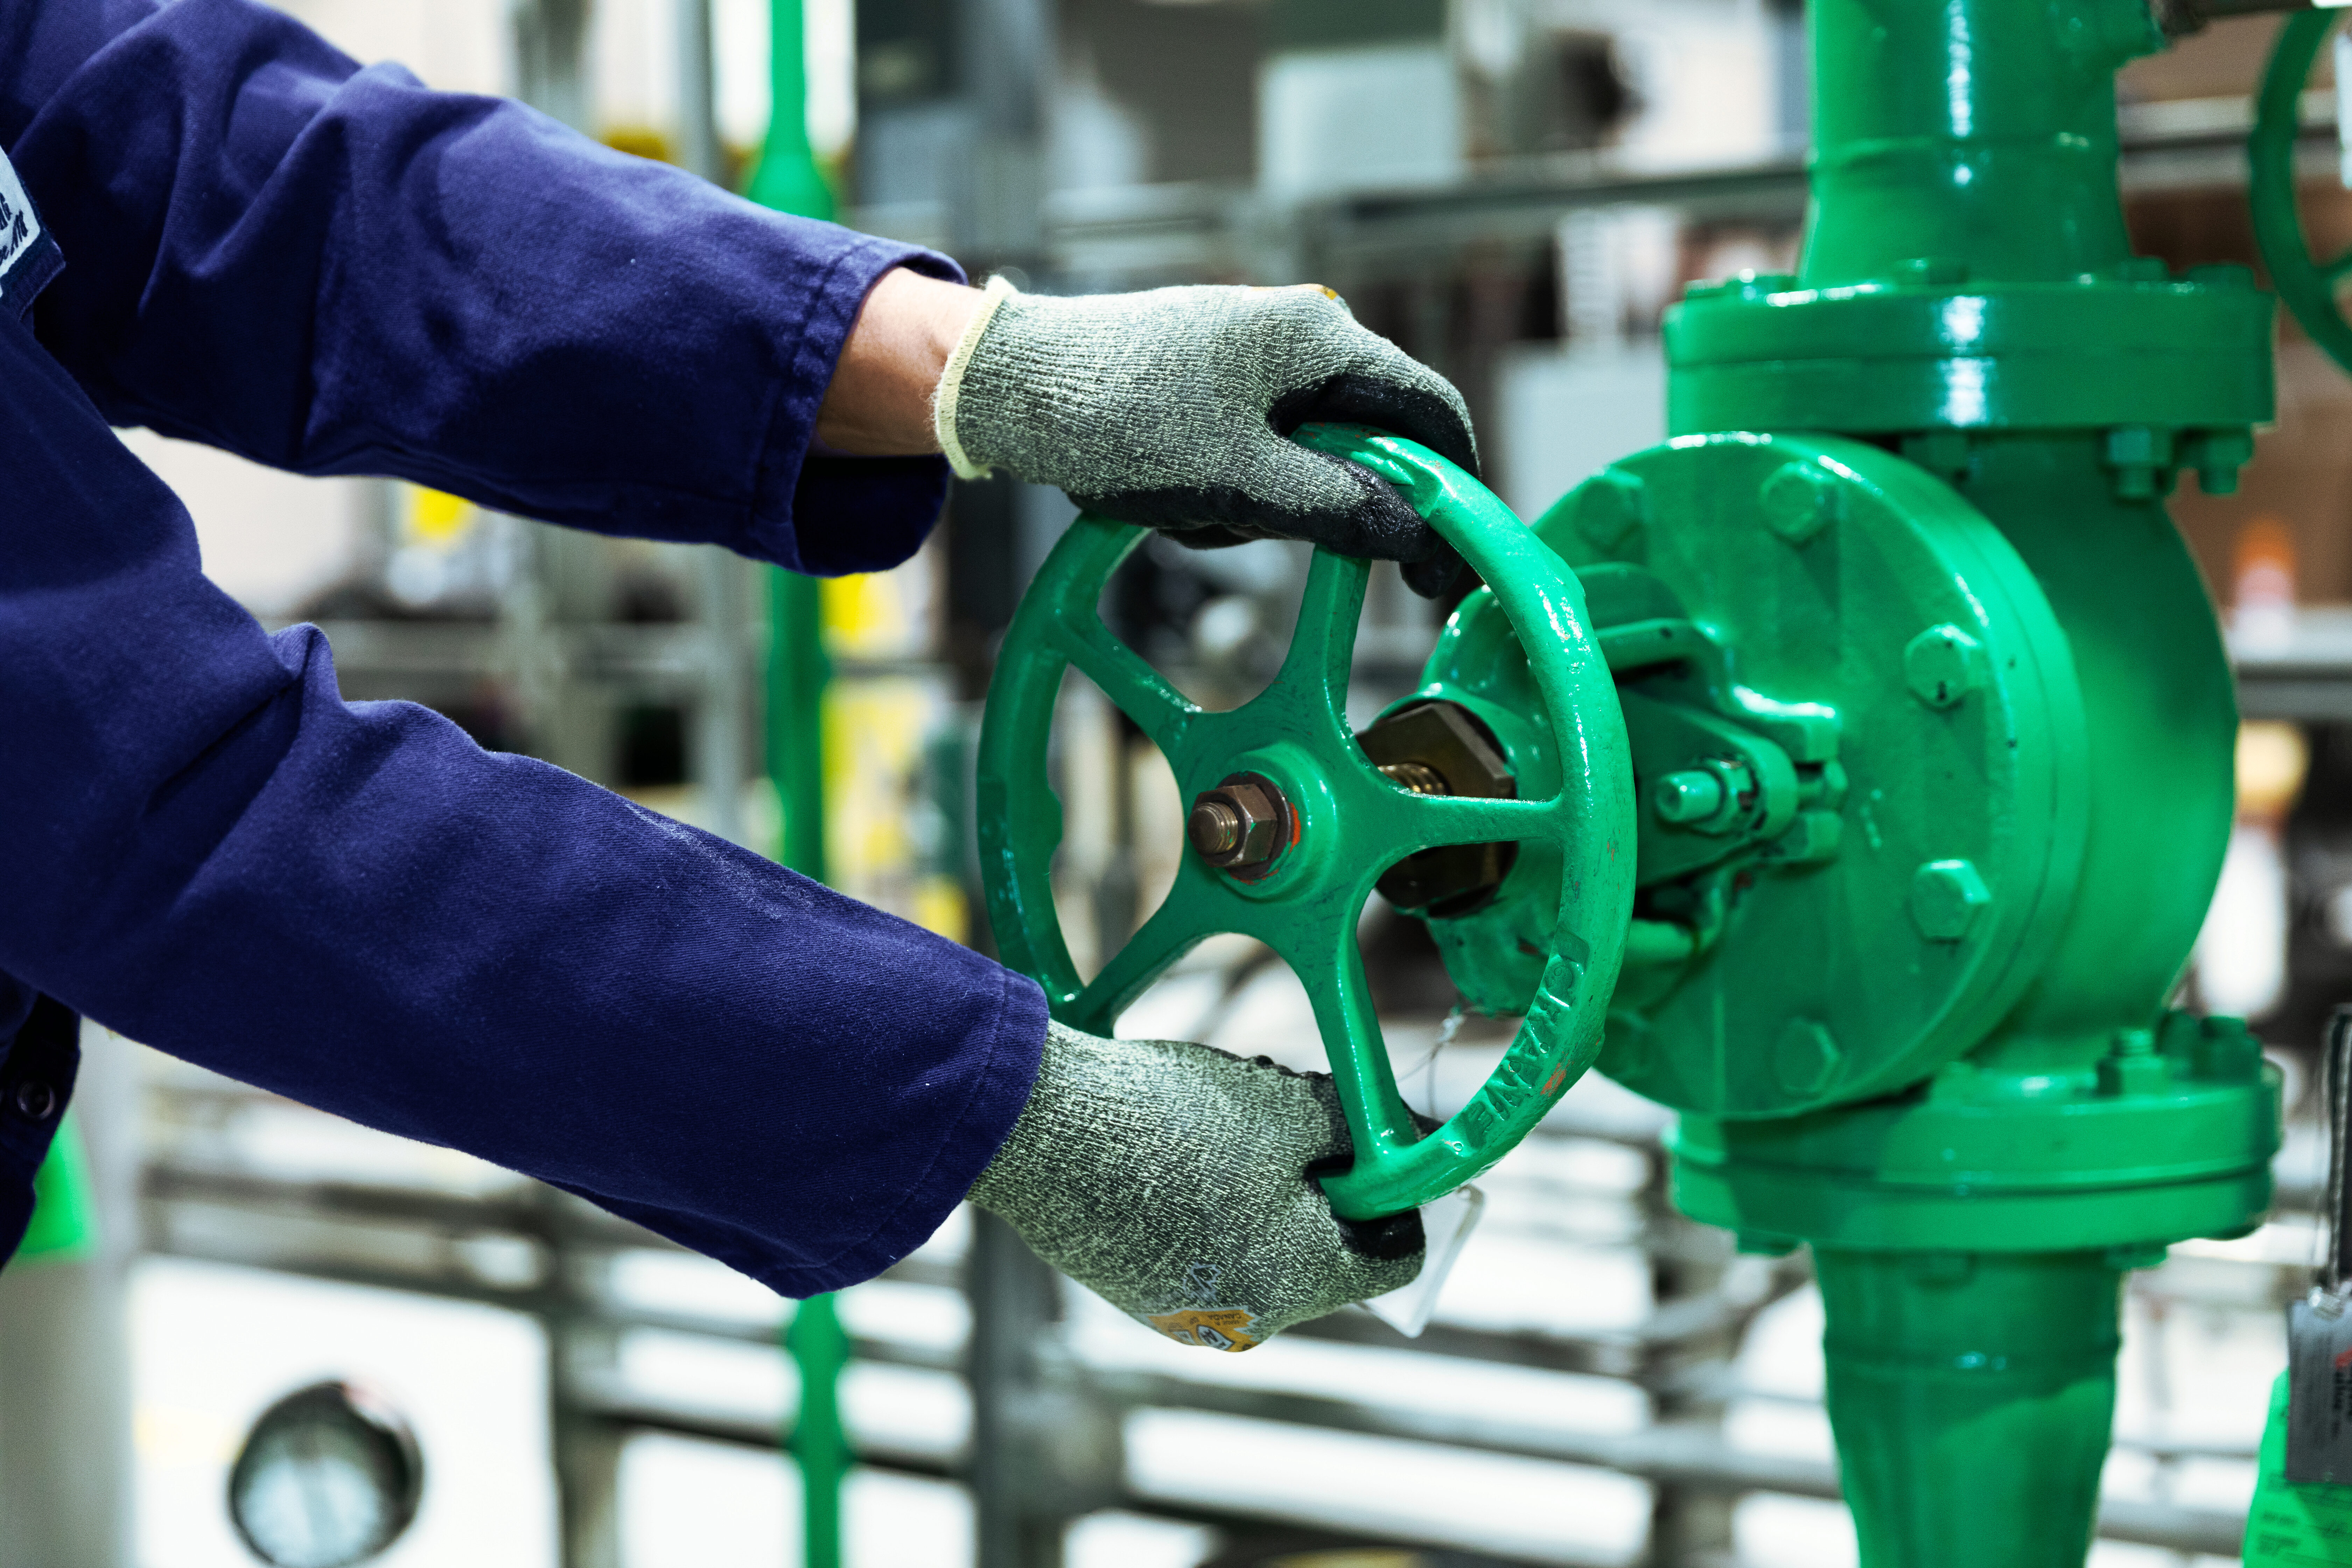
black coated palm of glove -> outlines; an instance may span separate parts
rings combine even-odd
[[[1233,1352],[1246,1350],[1286,1328],[1412,1283],[1426,1250],[1418,1212],[1360,1224],[1336,1218],[1312,1173],[1344,1167],[1351,1148],[1335,1088],[1327,1074],[1304,1074],[1186,1042],[1105,1039],[1050,1025],[1035,1089],[1006,1142],[971,1193],[973,1203],[1006,1220],[1045,1261],[1151,1328],[1180,1342]]]
[[[1476,448],[1465,404],[1449,382],[1357,322],[1336,294],[1318,287],[1182,286],[1134,294],[1067,297],[1023,295],[996,279],[949,363],[935,404],[935,431],[958,474],[973,479],[995,471],[1063,489],[1079,506],[1112,518],[1151,526],[1200,549],[1267,537],[1306,540],[1345,554],[1397,560],[1414,591],[1434,598],[1454,584],[1461,560],[1391,486],[1360,468],[1283,438],[1314,420],[1359,423],[1410,437],[1476,474]]]

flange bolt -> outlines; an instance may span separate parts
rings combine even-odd
[[[1284,846],[1285,810],[1280,795],[1262,780],[1244,775],[1228,780],[1195,798],[1188,821],[1187,833],[1192,846],[1210,865],[1236,873],[1269,863]]]
[[[1701,768],[1674,772],[1659,779],[1654,790],[1653,807],[1660,819],[1669,824],[1683,825],[1702,822],[1716,816],[1726,805],[1726,790],[1722,780],[1714,773]]]

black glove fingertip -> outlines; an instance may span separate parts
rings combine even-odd
[[[1422,561],[1402,564],[1401,570],[1403,580],[1410,590],[1423,598],[1435,600],[1444,598],[1458,585],[1468,572],[1467,564],[1451,544],[1440,539],[1436,551]]]
[[[1333,1213],[1332,1217],[1349,1251],[1373,1261],[1392,1261],[1417,1256],[1426,1248],[1426,1237],[1419,1208],[1410,1208],[1402,1212],[1367,1219],[1353,1219]],[[1320,1178],[1343,1174],[1353,1165],[1352,1146],[1308,1164],[1302,1174],[1320,1193]]]

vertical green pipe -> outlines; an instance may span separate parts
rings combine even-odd
[[[1916,1568],[2079,1568],[2088,1549],[2115,1401],[2120,1271],[2103,1253],[2004,1254],[1848,1251],[1816,1247],[1815,1265],[1826,1310],[1827,1405],[1840,1440],[1841,1470],[1864,1563]]]
[[[1810,0],[1814,70],[1812,205],[1797,289],[1758,300],[1750,315],[1782,361],[1845,359],[1853,384],[1826,408],[1750,419],[1733,398],[1711,408],[1709,425],[1889,433],[1999,526],[2032,573],[2070,645],[2087,771],[2083,835],[2066,922],[2036,955],[2037,979],[1953,1083],[1976,1142],[1935,1201],[1895,1151],[1940,1138],[1943,1094],[1818,1112],[1800,1138],[1765,1123],[1724,1124],[1727,1142],[1748,1149],[1750,1202],[1771,1182],[1805,1196],[1784,1210],[1789,1233],[1811,1239],[1826,1318],[1827,1401],[1864,1568],[2080,1568],[2089,1550],[2115,1400],[2120,1274],[2201,1227],[2161,1181],[2117,1173],[2137,1200],[2093,1224],[2076,1220],[2053,1180],[2039,1210],[1998,1226],[1969,1214],[1978,1195],[2028,1190],[2003,1167],[2053,1136],[2021,1114],[2027,1095],[2072,1082],[2085,1110],[2161,1093],[2168,1157],[2200,1149],[2195,1079],[2169,1079],[2147,1042],[2207,908],[2229,831],[2233,697],[2211,610],[2162,504],[2178,443],[2227,433],[2245,418],[2218,375],[2170,428],[2116,419],[2113,384],[2140,374],[2124,327],[2017,326],[2021,312],[2078,288],[2085,313],[2110,300],[2188,312],[2210,308],[2223,287],[2133,258],[2116,181],[2116,69],[2163,45],[2145,0]],[[1886,428],[1854,394],[1907,353],[1944,387],[1979,386],[1982,399],[1948,401],[1918,429]],[[1841,299],[1866,293],[1917,327],[1912,339],[1862,342],[1840,317]],[[2265,334],[2247,334],[2214,363],[2266,380]],[[2088,1188],[2096,1161],[2088,1143],[2060,1137]],[[1895,1218],[1874,1233],[1855,1222],[1876,1200]],[[1685,357],[1676,375],[1706,374],[1712,361]],[[2156,454],[2135,479],[2135,440]]]
[[[91,1179],[74,1122],[69,1119],[62,1124],[34,1181],[35,1207],[28,1228],[15,1258],[18,1263],[89,1257],[97,1246],[96,1207]]]
[[[1801,277],[1808,288],[1889,277],[1904,262],[1959,263],[1972,279],[2066,281],[2112,265],[2131,254],[2116,186],[2116,70],[2129,59],[2161,48],[2163,40],[2142,0],[1818,0],[1810,6],[1815,61],[1811,214]]]
[[[779,571],[771,574],[771,635],[767,698],[766,761],[781,798],[782,821],[779,858],[783,864],[820,881],[825,879],[823,717],[829,667],[824,647],[819,584],[813,577]],[[798,1460],[803,1485],[803,1562],[806,1568],[839,1568],[842,1561],[842,1489],[850,1457],[839,1404],[839,1386],[849,1347],[834,1297],[823,1294],[802,1303],[782,1339],[799,1373],[799,1410],[786,1444]],[[775,210],[825,220],[835,216],[834,194],[815,159],[806,129],[805,36],[802,0],[772,0],[772,121],[747,193],[752,200]]]

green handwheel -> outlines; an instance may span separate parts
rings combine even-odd
[[[1307,993],[1355,1143],[1352,1169],[1324,1180],[1336,1213],[1362,1219],[1422,1205],[1475,1179],[1517,1144],[1596,1057],[1632,915],[1635,837],[1631,755],[1617,695],[1575,574],[1494,494],[1454,464],[1415,443],[1354,426],[1304,426],[1296,439],[1363,466],[1394,486],[1486,581],[1523,647],[1563,780],[1548,798],[1481,798],[1437,792],[1426,779],[1401,782],[1365,755],[1345,717],[1351,657],[1370,563],[1318,550],[1309,571],[1296,632],[1278,673],[1265,692],[1231,712],[1202,710],[1107,629],[1096,609],[1108,578],[1146,535],[1143,528],[1082,514],[1045,561],[1009,627],[988,697],[978,756],[979,831],[989,912],[1004,963],[1039,981],[1058,1020],[1099,1034],[1168,967],[1206,937],[1230,931],[1261,940],[1294,969]],[[1554,848],[1566,868],[1540,986],[1511,1046],[1480,1090],[1442,1127],[1423,1137],[1398,1092],[1356,942],[1359,915],[1383,873],[1409,855],[1450,845],[1533,842]],[[1047,775],[1047,742],[1065,670],[1074,664],[1161,750],[1191,809],[1187,849],[1168,898],[1089,983],[1081,981],[1059,928],[1049,873],[1062,817]]]
[[[2292,16],[2281,31],[2259,95],[2257,121],[2249,143],[2250,171],[2249,193],[2257,240],[2277,292],[2306,333],[2342,367],[2352,372],[2352,329],[2336,297],[2336,287],[2352,270],[2352,250],[2324,263],[2313,255],[2305,234],[2297,195],[2296,146],[2301,132],[2301,100],[2312,66],[2338,19],[2335,9],[2321,9]]]

